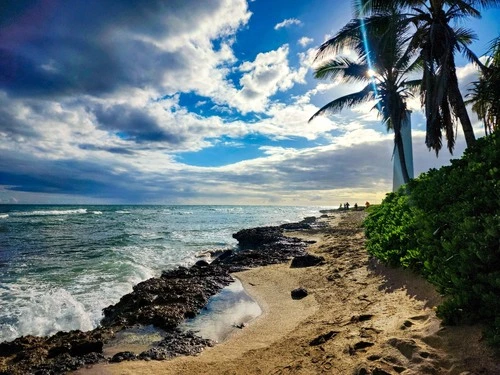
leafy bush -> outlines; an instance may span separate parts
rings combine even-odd
[[[418,270],[444,294],[448,296],[446,302],[437,309],[446,324],[455,324],[460,322],[481,320],[491,323],[490,339],[500,346],[500,155],[500,135],[498,131],[490,136],[478,140],[474,146],[468,149],[460,160],[453,160],[451,165],[437,170],[433,169],[401,188],[398,192],[389,194],[380,206],[370,214],[365,223],[368,252],[391,265],[398,265]]]
[[[415,268],[416,265],[412,263],[411,255],[414,254],[414,248],[416,244],[413,234],[415,222],[415,215],[408,203],[409,197],[403,188],[397,192],[388,194],[383,203],[372,210],[364,223],[365,230],[367,237],[367,248],[370,253],[384,262],[392,266],[404,265],[407,267]]]

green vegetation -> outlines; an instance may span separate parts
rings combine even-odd
[[[431,170],[403,187],[395,193],[388,194],[382,204],[371,211],[364,224],[367,237],[367,248],[370,254],[393,266],[402,266],[420,272],[448,298],[438,309],[438,314],[446,324],[483,321],[489,325],[487,336],[494,345],[500,346],[500,132],[496,131],[492,135],[479,139],[473,146],[468,148],[460,160],[453,160],[451,165]]]
[[[495,130],[500,128],[500,36],[492,41],[490,51],[491,56],[487,60],[484,66],[481,67],[481,74],[478,81],[474,82],[471,91],[467,96],[469,97],[468,104],[472,104],[472,109],[484,123],[486,135],[490,134]]]
[[[480,9],[499,5],[499,0],[354,0],[356,18],[352,20],[332,38],[321,45],[316,56],[320,63],[315,72],[316,78],[340,78],[347,82],[369,82],[361,91],[334,100],[322,107],[312,118],[327,111],[338,111],[373,99],[385,124],[394,131],[396,148],[402,153],[401,132],[402,120],[409,114],[405,102],[418,84],[426,119],[426,145],[438,154],[442,146],[443,134],[450,152],[454,149],[456,121],[460,121],[468,148],[462,158],[438,170],[433,169],[411,181],[407,173],[404,177],[406,184],[399,191],[389,194],[381,205],[369,208],[369,215],[364,224],[367,237],[367,248],[370,253],[388,264],[412,269],[424,275],[447,299],[438,309],[438,315],[448,324],[482,321],[489,325],[488,336],[492,343],[500,347],[500,108],[500,38],[492,43],[490,59],[484,65],[468,47],[476,37],[473,31],[453,25],[470,17],[480,17]],[[469,96],[472,108],[485,123],[487,137],[476,141],[464,100],[460,92],[456,72],[455,57],[458,52],[481,68],[481,75]],[[359,55],[356,61],[336,55],[345,48],[353,50]],[[407,80],[408,74],[421,69],[421,80]],[[406,173],[406,162],[402,154],[401,167]]]

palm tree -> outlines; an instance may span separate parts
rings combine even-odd
[[[472,109],[484,123],[486,136],[487,135],[500,128],[500,36],[492,42],[490,49],[491,56],[487,60],[482,70],[479,80],[473,83],[472,91],[467,95],[470,99],[465,103],[472,104]]]
[[[438,153],[442,145],[442,133],[444,129],[448,143],[448,149],[452,152],[455,140],[455,134],[452,120],[457,117],[462,125],[467,145],[472,145],[475,141],[475,137],[470,119],[468,115],[464,101],[459,89],[454,57],[456,52],[461,52],[465,57],[481,66],[481,62],[467,46],[476,38],[474,33],[464,28],[454,28],[450,26],[453,20],[462,20],[467,17],[480,17],[479,7],[485,7],[499,4],[500,0],[356,0],[355,4],[359,14],[378,14],[396,7],[401,10],[402,16],[409,24],[413,24],[415,28],[410,41],[411,48],[418,48],[423,62],[423,76],[421,86],[421,92],[427,120],[426,145]]]
[[[353,19],[336,35],[321,45],[317,53],[316,60],[324,59],[329,53],[338,53],[343,47],[352,48],[358,55],[358,60],[354,61],[342,56],[322,62],[315,70],[315,77],[320,79],[341,77],[345,82],[368,82],[361,91],[341,97],[328,103],[316,112],[308,121],[326,112],[337,112],[347,107],[351,107],[357,104],[375,99],[377,109],[388,129],[394,131],[395,150],[398,154],[404,183],[408,182],[410,178],[406,161],[401,130],[404,122],[409,120],[410,114],[406,104],[406,99],[416,87],[420,84],[420,80],[406,80],[407,74],[419,68],[419,64],[414,61],[412,50],[407,48],[404,41],[405,27],[401,26],[398,17],[392,17],[391,22],[380,22],[378,15],[365,19]]]

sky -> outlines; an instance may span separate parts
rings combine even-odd
[[[341,203],[379,202],[392,188],[393,134],[388,133],[369,102],[329,116],[320,116],[308,124],[308,119],[325,103],[360,88],[354,84],[316,80],[313,76],[313,62],[317,47],[348,22],[352,14],[351,1],[259,0],[127,0],[113,1],[91,0],[2,0],[0,15],[0,203],[55,204],[229,204],[337,206]],[[465,146],[460,129],[454,155],[443,149],[438,158],[424,146],[425,124],[418,97],[409,101],[412,115],[414,166],[416,175],[449,163],[450,158],[459,158]],[[464,25],[476,31],[478,39],[471,48],[479,56],[485,55],[490,40],[499,35],[499,9],[484,10],[482,20],[467,20]],[[462,91],[477,78],[477,69],[461,57],[457,57],[457,73]],[[473,115],[476,136],[483,136],[482,126]]]

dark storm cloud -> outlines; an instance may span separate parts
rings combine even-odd
[[[76,195],[105,199],[116,202],[129,202],[134,203],[157,199],[159,196],[164,197],[190,196],[190,191],[179,191],[179,187],[165,179],[161,183],[162,190],[158,191],[158,180],[147,178],[138,172],[129,171],[125,174],[113,174],[107,166],[92,162],[69,160],[44,160],[36,159],[28,155],[17,155],[0,159],[0,181],[7,190],[19,192]],[[11,165],[16,165],[16,170],[12,169]]]
[[[167,131],[159,126],[156,119],[144,111],[122,105],[116,105],[108,108],[98,107],[93,111],[98,122],[97,126],[102,129],[113,132],[118,132],[119,136],[125,139],[133,140],[137,142],[164,142],[172,144],[179,144],[186,140],[185,136],[181,134],[173,133]]]
[[[157,83],[164,71],[186,69],[189,65],[182,55],[163,51],[148,40],[175,36],[189,30],[215,12],[220,5],[220,1],[177,0],[138,0],[134,1],[68,0],[12,1],[2,5],[0,16],[0,86],[12,95],[33,96],[54,96],[77,93],[96,95],[114,91],[125,85],[143,86]]]
[[[82,150],[95,151],[105,151],[110,153],[126,155],[134,155],[134,152],[126,148],[114,147],[108,147],[98,146],[91,144],[81,144],[77,146]]]
[[[8,108],[3,105],[2,101],[0,101],[0,133],[4,133],[8,138],[13,138],[15,139],[19,137],[34,138],[38,137],[39,133],[34,129],[28,126],[13,116],[11,112],[8,111]]]

